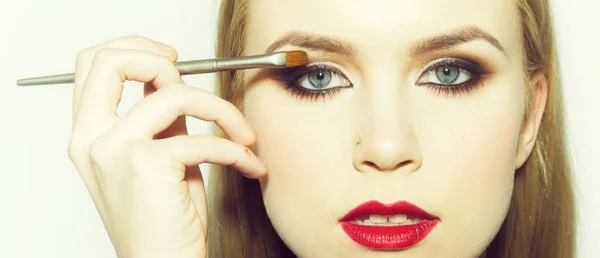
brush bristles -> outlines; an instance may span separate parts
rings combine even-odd
[[[306,52],[300,50],[297,50],[293,51],[286,51],[286,66],[289,67],[294,67],[306,65],[308,62],[308,58]]]

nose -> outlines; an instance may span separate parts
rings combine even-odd
[[[353,159],[354,167],[359,171],[364,173],[373,172],[386,172],[403,171],[409,173],[416,171],[420,168],[421,164],[420,152],[411,136],[402,132],[398,131],[393,133],[380,134],[362,138],[356,147]]]
[[[361,172],[390,172],[403,170],[409,173],[416,171],[420,167],[421,163],[408,149],[401,146],[401,143],[390,140],[388,141],[382,141],[362,142],[358,145],[354,160],[354,165],[357,170]]]
[[[372,98],[362,105],[364,112],[359,112],[362,119],[358,122],[361,129],[357,136],[360,140],[355,143],[355,149],[353,153],[353,164],[356,170],[363,173],[380,172],[400,172],[411,173],[416,171],[422,166],[422,154],[419,145],[413,117],[410,101],[396,94],[392,95],[380,95],[376,98]]]

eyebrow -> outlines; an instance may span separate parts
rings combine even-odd
[[[471,41],[480,40],[484,40],[496,48],[506,56],[508,56],[508,53],[505,47],[494,37],[480,28],[472,26],[464,27],[447,34],[438,35],[424,40],[419,43],[412,49],[411,54],[413,56],[442,49],[448,49]]]
[[[321,51],[342,54],[342,55],[353,56],[356,54],[356,48],[352,44],[333,38],[310,33],[296,32],[291,32],[272,43],[265,51],[267,53],[271,53],[280,48],[287,45],[290,45],[317,51]]]
[[[449,49],[468,42],[478,40],[484,40],[496,48],[506,56],[509,56],[506,48],[494,37],[480,28],[473,26],[464,27],[446,34],[437,35],[420,41],[409,51],[411,56],[417,56],[426,53],[442,49]],[[265,53],[271,53],[284,46],[289,45],[316,51],[321,51],[335,53],[347,56],[355,56],[357,52],[356,48],[353,44],[337,39],[316,34],[295,31],[287,34],[277,40],[267,47]]]

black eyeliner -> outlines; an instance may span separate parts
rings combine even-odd
[[[440,68],[447,67],[462,69],[470,73],[472,77],[468,80],[459,84],[451,85],[432,83],[417,83],[418,86],[424,86],[438,94],[446,96],[459,96],[468,94],[478,86],[483,85],[482,80],[483,75],[487,74],[487,71],[475,62],[462,58],[450,57],[446,57],[429,65],[419,76],[419,80],[425,75]]]
[[[342,90],[346,88],[351,88],[353,85],[344,73],[337,68],[330,65],[317,63],[316,64],[298,67],[279,69],[278,73],[273,78],[281,83],[282,83],[288,92],[299,99],[307,99],[313,101],[320,99],[326,99],[334,96]],[[328,89],[318,90],[306,89],[299,84],[299,80],[314,72],[318,72],[321,71],[326,71],[342,77],[351,84],[348,86],[336,86]]]
[[[316,64],[298,67],[279,69],[273,77],[276,80],[293,96],[299,99],[305,99],[313,101],[320,99],[326,99],[334,96],[342,90],[353,87],[352,83],[344,73],[338,68],[326,64],[318,63]],[[484,68],[476,62],[471,61],[465,58],[451,57],[444,57],[432,62],[425,68],[421,72],[416,85],[425,87],[437,94],[448,96],[458,96],[468,94],[478,86],[483,85],[482,80],[482,76],[488,73]],[[451,85],[432,83],[419,83],[422,77],[432,71],[446,67],[457,68],[470,72],[471,78],[463,83]],[[351,84],[348,86],[337,86],[323,90],[307,89],[300,85],[299,81],[310,74],[318,71],[326,71],[342,77]]]
[[[445,58],[441,60],[432,64],[427,70],[428,71],[439,68],[446,67],[455,67],[459,68],[464,69],[473,74],[481,74],[485,73],[483,69],[483,68],[475,63],[464,59],[456,58]]]

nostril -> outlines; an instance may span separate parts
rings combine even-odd
[[[362,163],[366,166],[379,171],[393,171],[397,170],[402,167],[410,165],[414,161],[410,160],[406,160],[404,161],[399,163],[393,164],[378,164],[374,162],[370,161],[365,161]]]
[[[400,168],[401,167],[406,166],[415,162],[412,160],[407,160],[405,161],[404,161],[396,165],[397,166],[393,169],[395,170]]]
[[[373,162],[369,161],[365,161],[364,163],[365,165],[375,169],[379,169],[378,170],[380,169],[379,166],[378,166]]]

